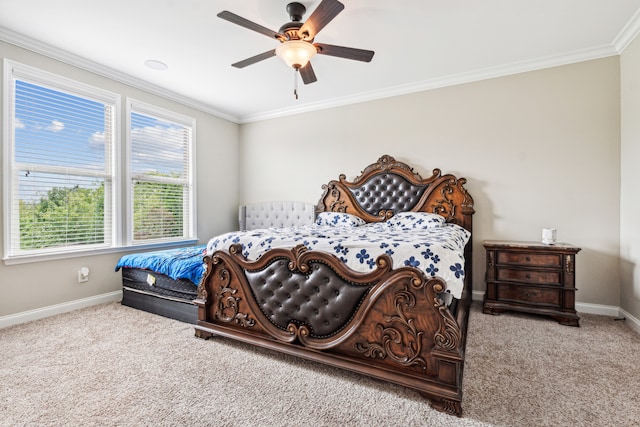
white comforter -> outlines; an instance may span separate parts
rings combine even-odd
[[[233,244],[238,243],[242,244],[242,253],[248,260],[256,260],[267,251],[274,248],[291,248],[302,243],[310,250],[319,250],[333,253],[354,271],[365,272],[375,269],[375,259],[384,252],[392,257],[394,267],[407,265],[419,268],[429,276],[439,276],[447,282],[446,292],[459,299],[462,295],[464,275],[464,248],[470,237],[470,233],[462,227],[450,223],[434,224],[424,228],[410,226],[410,224],[390,221],[352,226],[327,225],[327,221],[318,221],[321,225],[317,224],[287,228],[272,228],[228,233],[212,238],[207,244],[207,253],[211,254],[217,250],[227,250]]]

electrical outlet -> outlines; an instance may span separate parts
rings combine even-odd
[[[85,267],[83,267],[79,270],[78,271],[78,283],[88,282],[89,278],[89,268]]]

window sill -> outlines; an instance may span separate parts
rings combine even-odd
[[[5,265],[13,265],[38,262],[75,258],[123,252],[141,251],[153,249],[163,249],[167,248],[185,246],[197,244],[198,239],[188,239],[188,240],[154,243],[96,249],[91,249],[69,252],[63,252],[35,255],[15,256],[3,259]]]

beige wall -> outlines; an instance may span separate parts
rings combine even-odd
[[[621,307],[637,319],[640,319],[640,196],[638,198],[640,182],[640,38],[636,38],[625,50],[621,56],[621,226],[620,230],[621,248]]]
[[[467,188],[475,200],[474,235],[474,290],[484,291],[484,251],[481,243],[483,239],[539,240],[542,227],[556,227],[559,239],[583,248],[577,258],[578,302],[616,306],[620,304],[619,274],[620,180],[620,130],[619,57],[603,59],[347,106],[242,125],[240,132],[241,202],[281,199],[293,199],[316,203],[321,194],[321,185],[343,173],[352,178],[385,153],[412,165],[425,177],[435,167],[468,179]]]
[[[542,227],[557,227],[559,239],[582,247],[577,259],[578,302],[624,307],[638,317],[639,304],[638,275],[633,268],[640,254],[639,231],[632,223],[638,210],[631,183],[638,180],[631,155],[638,157],[638,143],[631,144],[640,132],[627,118],[640,108],[640,101],[629,98],[640,82],[632,76],[640,66],[637,41],[622,56],[623,93],[622,196],[620,181],[620,57],[609,58],[413,94],[242,125],[238,125],[25,50],[0,42],[0,56],[59,74],[197,118],[197,167],[198,235],[203,243],[212,235],[236,228],[237,203],[281,199],[317,202],[321,192],[321,185],[343,173],[352,179],[384,153],[413,165],[425,177],[435,168],[469,178],[467,187],[475,199],[474,240],[474,290],[483,292],[484,260],[483,239],[539,240]],[[8,266],[0,262],[0,317],[119,290],[121,286],[120,276],[112,270],[122,252],[113,254]],[[77,284],[76,270],[85,265],[92,270],[90,283]],[[620,270],[623,274],[622,302],[620,292]],[[621,242],[623,269],[619,267]]]
[[[0,58],[7,58],[121,94],[123,105],[128,97],[197,118],[196,149],[197,195],[197,215],[198,221],[197,234],[201,242],[206,242],[209,237],[237,227],[238,163],[238,145],[239,125],[230,122],[151,94],[14,46],[0,41]],[[105,255],[88,256],[52,261],[14,265],[6,265],[0,261],[0,317],[120,290],[122,286],[120,273],[114,273],[114,267],[122,252]],[[89,283],[77,284],[77,270],[83,266],[89,267],[91,272]],[[121,123],[125,124],[123,107]],[[123,124],[121,139],[125,138]],[[0,197],[0,212],[2,212],[2,201]],[[3,231],[0,227],[0,241]],[[225,182],[221,186],[215,182]]]

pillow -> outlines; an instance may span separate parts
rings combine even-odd
[[[444,217],[438,214],[423,212],[399,212],[387,221],[390,226],[413,229],[427,229],[437,227],[439,227],[445,223]]]
[[[316,225],[324,226],[339,227],[356,227],[367,223],[361,218],[351,214],[336,212],[322,212],[317,214]]]

